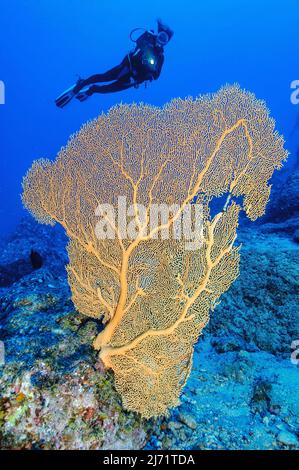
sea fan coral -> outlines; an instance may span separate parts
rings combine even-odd
[[[114,370],[116,388],[121,393],[124,407],[141,413],[145,418],[165,414],[168,408],[178,405],[180,393],[188,377],[192,363],[193,347],[209,318],[209,311],[238,275],[239,250],[235,243],[239,212],[243,209],[252,221],[263,214],[270,194],[269,178],[287,156],[282,139],[274,130],[274,121],[270,118],[265,104],[237,86],[226,86],[215,94],[193,99],[175,99],[162,108],[145,105],[120,105],[83,126],[60,152],[55,162],[43,159],[35,162],[23,180],[23,203],[39,222],[53,224],[57,222],[63,226],[69,238],[68,251],[69,256],[68,275],[73,301],[79,311],[91,317],[102,318],[106,326],[93,343],[106,367]],[[196,241],[195,249],[187,249],[187,240],[176,236],[174,228],[184,211],[195,200],[202,213],[201,238]],[[167,221],[159,219],[155,226],[150,224],[151,207],[171,206],[171,214]],[[116,223],[120,217],[120,196],[131,208],[130,231]],[[212,198],[228,194],[227,205],[212,218],[209,207]],[[168,237],[161,236],[168,229]]]

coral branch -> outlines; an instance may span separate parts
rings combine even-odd
[[[104,364],[114,372],[116,389],[121,393],[124,407],[139,412],[145,418],[166,414],[169,408],[178,404],[180,394],[190,372],[194,345],[209,319],[210,312],[238,275],[240,253],[235,245],[239,214],[242,209],[252,221],[263,214],[270,194],[269,181],[275,169],[280,167],[287,156],[282,138],[276,131],[265,104],[237,86],[227,86],[215,94],[187,100],[176,99],[161,108],[144,105],[120,105],[83,126],[70,140],[54,162],[44,159],[35,161],[23,180],[23,203],[39,222],[51,224],[57,222],[63,226],[69,239],[68,250],[69,257],[68,278],[75,307],[87,316],[104,319],[105,327],[93,343]],[[187,251],[185,238],[178,239],[170,230],[195,198],[202,206],[203,244],[196,243],[194,251]],[[99,237],[96,231],[98,205],[111,205],[111,214],[119,215],[118,196],[126,198],[127,205],[132,207],[133,221],[139,230],[136,237],[125,239],[112,215],[102,215],[115,237]],[[175,206],[173,212],[166,222],[161,219],[153,227],[150,220],[152,209],[160,205]],[[223,210],[212,219],[209,206],[212,198],[228,194]],[[140,205],[145,209],[145,218],[141,218]],[[163,239],[164,229],[170,235]]]

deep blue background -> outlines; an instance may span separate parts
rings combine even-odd
[[[277,129],[284,134],[290,151],[296,150],[296,134],[290,137],[299,112],[299,107],[290,103],[290,82],[299,78],[298,63],[298,39],[299,7],[298,0],[250,0],[216,0],[209,2],[190,0],[145,1],[59,0],[0,0],[0,79],[6,84],[6,104],[0,106],[0,235],[12,230],[23,211],[20,199],[22,177],[34,159],[41,157],[54,158],[60,147],[66,143],[69,135],[78,129],[83,122],[96,116],[121,100],[125,102],[140,101],[160,105],[174,97],[200,94],[216,90],[223,84],[237,82],[266,101],[277,122]],[[55,107],[54,99],[76,80],[76,75],[86,76],[104,71],[118,63],[133,46],[129,39],[131,29],[138,27],[154,28],[156,17],[160,17],[174,29],[175,34],[166,51],[166,60],[160,79],[149,86],[116,94],[97,96],[82,104],[75,102],[62,110]]]

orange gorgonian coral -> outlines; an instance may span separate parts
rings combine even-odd
[[[145,418],[165,414],[168,408],[178,405],[180,394],[190,372],[194,344],[209,319],[209,311],[238,275],[239,250],[235,243],[239,212],[243,209],[252,221],[263,214],[270,194],[269,180],[275,168],[279,168],[288,155],[283,146],[283,140],[274,129],[274,121],[270,118],[265,104],[237,86],[226,86],[215,94],[193,99],[175,99],[161,109],[144,104],[120,105],[83,126],[70,140],[54,162],[44,159],[35,161],[23,181],[23,203],[40,223],[61,223],[69,237],[68,252],[69,256],[68,275],[73,301],[79,311],[91,317],[102,318],[106,326],[94,341],[104,365],[114,370],[116,387],[122,396],[124,407],[141,413]],[[186,240],[178,239],[172,233],[167,240],[159,235],[163,229],[172,227],[185,207],[195,199],[202,205],[203,223],[202,240],[194,250],[186,250]],[[133,209],[132,218],[137,230],[136,238],[124,238],[115,223],[106,213],[102,215],[115,237],[106,238],[97,237],[96,226],[99,221],[98,204],[110,205],[118,216],[118,196],[124,196]],[[150,209],[154,204],[174,204],[176,209],[169,219],[148,230]],[[231,200],[213,218],[208,210],[212,197],[229,194]],[[139,209],[142,205],[146,210],[142,217]]]

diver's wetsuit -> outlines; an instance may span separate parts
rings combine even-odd
[[[77,94],[83,88],[89,85],[92,85],[87,92],[88,96],[94,93],[107,93],[121,91],[131,87],[136,86],[148,80],[157,80],[160,75],[164,60],[164,49],[156,44],[156,34],[147,31],[140,36],[136,42],[136,47],[134,51],[127,54],[120,64],[104,73],[93,75],[87,79],[81,81],[76,90]],[[97,83],[108,82],[113,81],[112,83],[105,85],[94,85]]]

